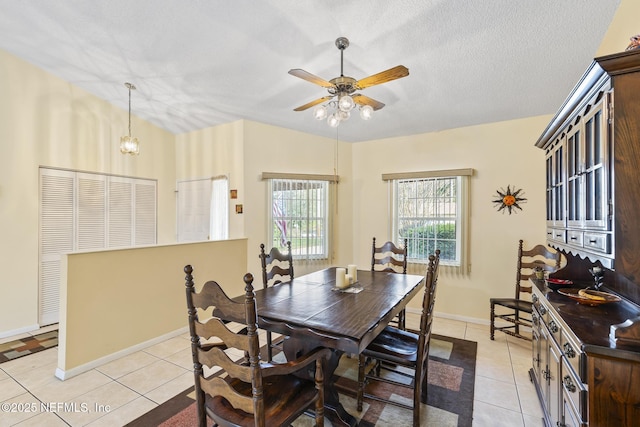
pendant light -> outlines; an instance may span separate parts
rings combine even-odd
[[[131,91],[137,89],[134,85],[128,82],[123,85],[128,88],[129,92],[128,129],[128,136],[122,136],[120,140],[120,152],[124,154],[139,155],[139,142],[137,137],[131,137]]]

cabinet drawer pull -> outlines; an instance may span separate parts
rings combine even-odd
[[[534,294],[532,297],[532,301],[534,304],[538,302],[538,296]]]
[[[590,238],[589,243],[593,244],[597,243],[597,240],[595,239],[591,239]]]
[[[566,343],[563,345],[564,353],[568,358],[575,358],[576,356],[576,354],[570,343]]]
[[[573,241],[577,240],[577,237],[573,236],[572,236],[571,235],[570,240],[575,240]]]
[[[540,314],[542,315],[545,315],[547,312],[546,308],[543,306],[541,306],[539,312],[540,310]]]
[[[563,378],[563,383],[565,387],[570,393],[574,393],[576,391],[576,387],[573,383],[570,376],[569,377],[568,375]]]
[[[557,333],[559,329],[555,321],[551,320],[548,325],[550,331],[555,334],[556,333]]]

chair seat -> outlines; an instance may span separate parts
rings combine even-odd
[[[523,311],[527,313],[532,313],[533,309],[532,308],[532,303],[528,301],[521,300],[513,298],[491,298],[490,301],[491,305],[495,305],[495,304],[516,310]]]
[[[305,408],[311,405],[317,397],[314,381],[302,379],[292,375],[285,376],[273,376],[263,378],[263,385],[266,426],[277,426],[288,425],[292,421],[290,411],[283,410],[283,402],[286,402],[287,406]],[[235,408],[223,397],[217,396],[212,398],[207,394],[205,403],[209,416],[220,423],[222,418],[228,425],[239,426],[255,426],[254,415]],[[233,388],[241,394],[250,397],[252,394],[251,383],[246,383],[236,379],[226,380]]]
[[[418,341],[419,337],[416,333],[403,330],[393,327],[387,326],[368,346],[363,352],[364,355],[377,359],[381,359],[403,365],[415,365],[417,358]]]

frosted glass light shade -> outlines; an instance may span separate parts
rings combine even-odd
[[[322,120],[326,118],[327,116],[327,110],[326,106],[322,105],[320,105],[315,108],[313,112],[314,118],[318,120]]]
[[[338,104],[338,108],[342,111],[347,112],[351,111],[354,107],[355,103],[352,97],[348,95],[344,95],[339,98]]]
[[[364,105],[360,110],[360,115],[363,120],[368,120],[372,117],[373,109],[371,106],[367,105]]]
[[[336,112],[336,113],[341,121],[345,121],[349,119],[350,117],[350,112],[348,111],[344,111],[340,110]]]
[[[329,116],[327,120],[328,125],[335,128],[336,126],[337,128],[340,122],[339,116],[335,113]]]
[[[126,136],[122,136],[120,143],[120,150],[122,154],[126,154],[139,155],[139,143],[137,137]]]

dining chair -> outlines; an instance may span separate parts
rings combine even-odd
[[[291,247],[291,241],[286,241],[287,253],[283,254],[277,247],[272,247],[268,254],[265,251],[265,245],[260,243],[260,255],[263,283],[263,289],[275,285],[294,278],[294,274],[293,261]],[[267,361],[273,361],[273,348],[281,348],[282,341],[286,338],[280,337],[274,343],[271,331],[266,331],[267,343]]]
[[[427,386],[426,381],[428,369],[428,362],[435,298],[439,269],[440,251],[436,250],[434,255],[430,255],[425,277],[425,285],[419,331],[414,332],[388,326],[373,340],[359,356],[357,403],[357,410],[362,411],[363,399],[367,398],[384,402],[408,409],[413,410],[413,426],[420,426],[420,409],[421,401],[427,402]],[[372,380],[412,389],[413,397],[411,405],[371,393],[367,393],[366,387]],[[382,375],[382,369],[392,374],[388,376]],[[407,378],[408,382],[398,381],[401,377]],[[365,372],[368,366],[370,371]]]
[[[552,251],[545,246],[540,244],[528,250],[523,250],[523,240],[519,240],[516,271],[515,298],[490,298],[490,339],[494,340],[495,331],[501,331],[512,336],[530,341],[531,337],[521,333],[520,326],[531,327],[532,302],[528,299],[523,299],[523,294],[532,294],[532,286],[529,280],[534,274],[536,268],[552,273],[559,269],[561,260],[561,253]],[[508,323],[502,326],[496,326],[496,318]],[[497,315],[496,307],[500,307]]]
[[[215,426],[280,426],[287,425],[314,406],[316,426],[324,426],[324,389],[323,366],[331,350],[318,348],[294,361],[281,364],[273,364],[260,361],[260,346],[257,331],[257,314],[252,274],[244,275],[245,288],[244,299],[240,302],[231,300],[214,280],[206,282],[199,293],[195,291],[192,266],[188,265],[183,269],[186,274],[186,295],[194,372],[196,401],[199,427],[207,426],[207,417],[213,420]],[[238,334],[229,329],[229,321],[246,324],[246,334]],[[213,375],[205,378],[203,365],[209,368],[219,366],[225,375]],[[235,362],[224,350],[236,348],[246,355]],[[199,319],[199,310],[207,310],[213,306],[212,316],[203,321]],[[308,369],[315,371],[315,375],[308,375]]]
[[[406,274],[407,266],[407,244],[408,240],[404,238],[404,247],[397,247],[393,242],[389,241],[385,242],[382,246],[376,248],[376,238],[373,237],[371,261],[371,271],[380,271]],[[403,309],[391,323],[404,330],[406,327],[406,311]]]

